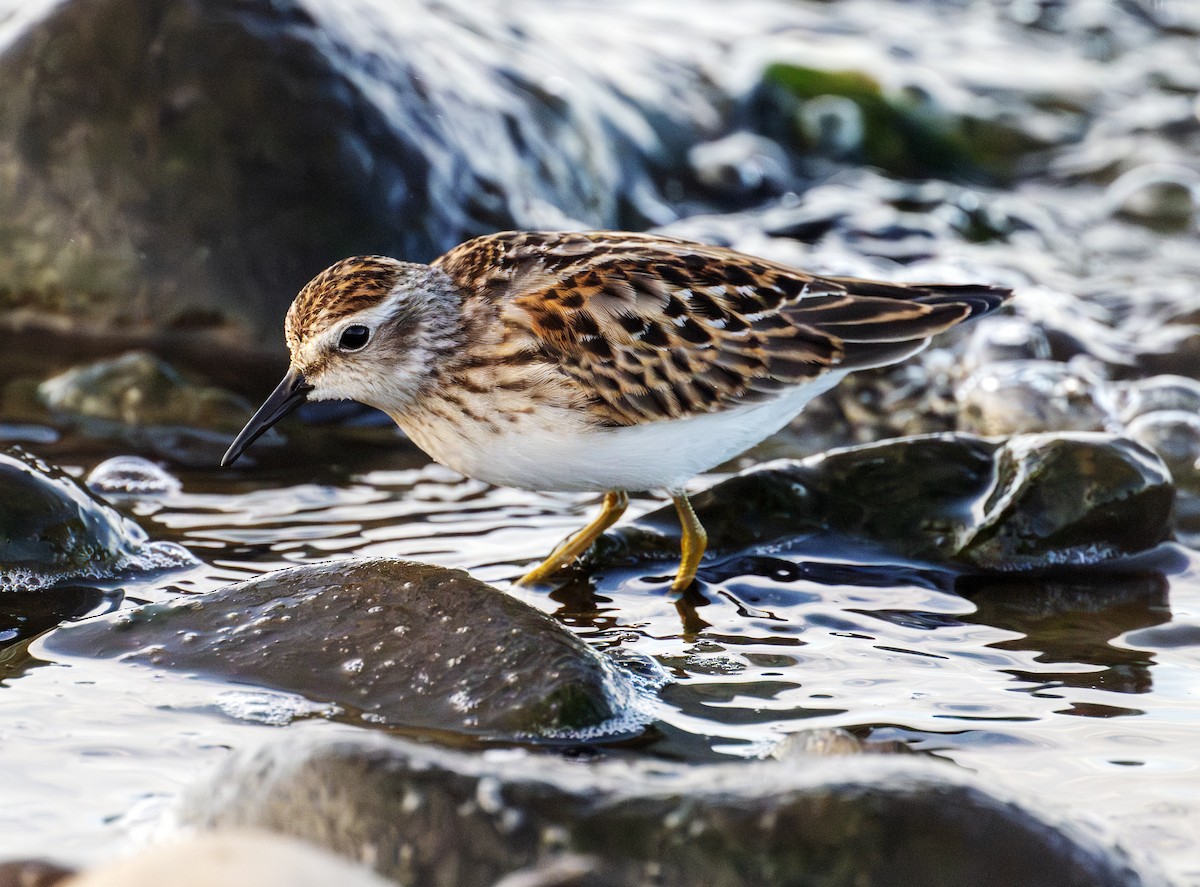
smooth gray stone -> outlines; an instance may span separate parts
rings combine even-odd
[[[35,590],[76,578],[105,579],[130,571],[157,569],[191,564],[195,562],[182,547],[168,543],[149,543],[145,532],[135,523],[121,515],[70,475],[18,449],[0,450],[0,591]]]
[[[61,627],[41,643],[46,653],[109,658],[300,694],[315,702],[335,704],[341,710],[332,717],[370,725],[444,731],[492,739],[579,739],[640,731],[630,678],[549,616],[458,570],[391,559],[354,559],[281,570],[207,594],[142,607]]]
[[[785,543],[846,548],[974,569],[1004,571],[1093,563],[1142,551],[1164,540],[1170,532],[1174,494],[1170,473],[1157,455],[1136,442],[1109,433],[1020,434],[1002,442],[965,434],[925,435],[836,450],[798,461],[781,460],[743,472],[694,496],[692,502],[709,535],[710,550],[718,555]],[[677,557],[679,530],[674,508],[667,506],[602,536],[587,558],[591,566],[634,565],[662,556]]]
[[[597,883],[670,887],[732,887],[751,884],[865,887],[888,885],[1054,886],[1148,884],[1121,850],[1072,823],[1057,821],[996,795],[951,766],[923,759],[877,755],[689,766],[660,761],[611,760],[587,765],[541,754],[474,755],[381,738],[317,745],[288,741],[235,757],[184,796],[173,819],[188,829],[266,828],[297,836],[372,866],[396,882],[427,887],[482,887],[510,872],[566,853],[593,858]]]
[[[240,396],[181,374],[174,366],[144,350],[134,350],[110,359],[77,365],[37,384],[36,399],[56,422],[68,424],[90,437],[113,440],[179,465],[208,469],[218,464],[233,437],[253,415],[256,407]],[[286,440],[277,428],[269,429],[259,441],[256,451],[260,456],[280,447]]]

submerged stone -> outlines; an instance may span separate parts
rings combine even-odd
[[[784,544],[798,551],[854,550],[859,556],[896,556],[975,569],[1006,571],[1095,562],[1141,551],[1162,541],[1170,531],[1174,492],[1169,471],[1156,455],[1135,442],[1109,433],[1021,434],[1003,442],[962,434],[919,436],[832,451],[802,460],[773,462],[724,481],[692,497],[697,514],[708,531],[711,552],[719,555]],[[668,506],[603,536],[588,556],[591,565],[634,565],[661,556],[677,557],[679,529],[674,509]]]
[[[988,323],[973,324],[962,354],[962,363],[969,367],[976,369],[1003,361],[1046,360],[1051,357],[1051,348],[1045,331],[1027,318],[1017,315],[993,317]]]
[[[1159,375],[1114,385],[1122,421],[1127,423],[1144,414],[1161,411],[1182,411],[1200,414],[1200,381],[1183,376],[1169,375]]]
[[[1168,467],[1175,482],[1177,494],[1175,511],[1176,539],[1193,548],[1200,548],[1200,413],[1190,409],[1160,409],[1140,414],[1129,423],[1127,430],[1129,436],[1158,453]]]
[[[1200,173],[1185,166],[1159,163],[1144,165],[1127,171],[1109,185],[1105,198],[1106,210],[1160,231],[1182,233],[1191,231],[1200,215]]]
[[[1102,686],[1114,694],[1128,694],[1132,698],[1154,691],[1154,660],[1113,644],[1121,634],[1159,625],[1170,618],[1170,585],[1165,573],[1186,570],[1187,559],[1165,545],[1164,550],[1139,558],[1140,564],[1102,569],[1061,569],[1048,573],[967,574],[956,578],[954,590],[971,601],[976,610],[963,621],[1001,630],[1008,639],[995,644],[998,649],[1028,651],[1037,662],[1015,665],[1007,672],[1018,680],[1050,683],[1063,688]]]
[[[193,382],[164,361],[145,351],[130,351],[118,357],[74,367],[41,383],[36,390],[41,403],[57,417],[78,426],[90,436],[115,439],[178,464],[206,467],[217,464],[232,438],[252,416],[255,408],[243,398],[221,388]],[[258,442],[268,447],[281,445],[283,437],[272,428]]]
[[[108,578],[130,570],[157,569],[195,563],[182,547],[170,543],[149,544],[145,532],[64,472],[20,450],[0,450],[0,590],[34,590],[76,578]]]
[[[1200,493],[1200,414],[1182,410],[1158,410],[1140,415],[1130,423],[1127,430],[1130,437],[1159,454],[1170,470],[1178,488]]]
[[[869,71],[842,68],[835,62],[827,67],[786,62],[770,64],[764,71],[761,90],[782,118],[794,118],[796,136],[807,149],[837,158],[857,160],[904,178],[933,177],[977,181],[1011,176],[1021,156],[1047,145],[1045,129],[1022,125],[1022,120],[978,115],[971,108],[955,105],[917,81],[887,88]],[[1038,113],[1031,107],[1025,111],[1030,118]]]
[[[911,748],[901,740],[862,740],[842,728],[814,728],[785,734],[764,756],[779,760],[803,760],[807,758],[870,754],[911,754]]]
[[[1057,821],[990,793],[987,787],[943,764],[905,756],[871,755],[693,766],[623,759],[587,764],[534,754],[472,755],[382,738],[320,745],[286,742],[236,757],[185,795],[174,818],[187,829],[265,828],[313,841],[345,856],[373,865],[385,878],[433,887],[485,887],[514,871],[570,854],[595,859],[597,884],[713,887],[740,884],[900,885],[1139,885],[1143,879],[1121,850],[1103,845],[1092,833],[1069,822]]]
[[[973,373],[957,387],[956,396],[960,406],[959,430],[985,435],[1004,435],[1049,431],[1106,431],[1116,424],[1115,398],[1102,380],[1086,370],[1071,364],[1048,360],[1014,360],[985,365]]]
[[[253,407],[241,397],[218,388],[190,383],[168,364],[147,352],[132,351],[118,357],[72,368],[42,383],[38,389],[39,396],[49,409],[87,419],[109,420],[131,426],[175,425],[236,432],[253,413]]]
[[[640,730],[631,679],[552,618],[460,571],[391,559],[363,559],[298,567],[270,573],[211,593],[143,607],[63,627],[42,642],[51,654],[98,657],[233,680],[243,684],[300,694],[313,701],[338,706],[335,717],[368,725],[448,731],[486,738],[588,738]]]

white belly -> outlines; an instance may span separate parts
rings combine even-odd
[[[846,373],[833,371],[806,385],[789,389],[774,400],[694,417],[619,428],[586,429],[573,413],[527,415],[502,427],[437,422],[414,425],[398,417],[409,436],[435,460],[466,475],[492,484],[533,490],[584,491],[679,489],[691,478],[734,457],[781,429],[814,397],[833,387]]]

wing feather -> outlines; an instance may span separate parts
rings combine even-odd
[[[467,292],[494,302],[512,336],[525,352],[560,368],[581,390],[599,422],[628,425],[717,411],[778,395],[782,389],[809,381],[827,372],[883,365],[914,354],[933,336],[970,317],[994,311],[1010,297],[1009,290],[981,285],[907,285],[814,275],[727,249],[662,236],[619,232],[507,232],[470,241],[444,255],[437,263]]]

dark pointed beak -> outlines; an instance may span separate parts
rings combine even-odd
[[[313,390],[313,386],[308,384],[301,372],[291,369],[237,436],[221,460],[221,466],[225,467],[234,463],[252,443],[278,421],[306,401],[309,393]]]

